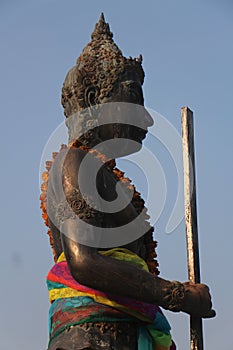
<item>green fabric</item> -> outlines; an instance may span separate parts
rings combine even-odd
[[[164,346],[169,348],[172,344],[172,339],[171,334],[167,334],[162,332],[163,331],[155,330],[153,327],[153,325],[147,325],[147,328],[150,334],[154,340],[156,345]]]
[[[136,265],[143,270],[148,271],[146,272],[150,271],[148,269],[147,263],[144,260],[134,253],[124,248],[115,248],[105,251],[99,251],[102,255],[111,257],[117,259],[117,260],[126,261],[133,264],[134,266]]]

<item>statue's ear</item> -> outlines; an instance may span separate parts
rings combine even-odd
[[[99,98],[99,88],[96,86],[88,86],[85,90],[84,96],[85,102],[86,107],[90,107],[95,105],[99,103],[98,96]]]

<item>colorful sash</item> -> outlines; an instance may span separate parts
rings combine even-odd
[[[158,306],[146,303],[132,299],[109,294],[96,290],[92,289],[80,284],[71,276],[64,254],[63,252],[47,276],[47,284],[49,292],[49,298],[51,303],[49,327],[50,341],[53,339],[65,329],[73,325],[82,324],[88,322],[129,322],[138,324],[138,350],[163,350],[176,349],[171,339],[169,323]],[[144,260],[135,254],[128,250],[123,248],[116,248],[106,251],[100,253],[103,255],[133,263],[142,269],[148,271],[148,267]]]

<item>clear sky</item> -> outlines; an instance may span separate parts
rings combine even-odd
[[[232,201],[233,143],[232,139],[233,127],[233,48],[232,44],[233,30],[233,3],[229,0],[197,0],[105,1],[49,0],[31,1],[2,0],[0,4],[1,94],[1,243],[0,266],[1,284],[0,293],[1,307],[0,330],[1,348],[5,350],[17,349],[36,350],[46,349],[47,339],[47,318],[49,306],[45,281],[46,274],[52,265],[52,255],[39,207],[39,168],[43,149],[52,132],[64,119],[60,101],[61,88],[66,73],[74,64],[82,49],[90,39],[90,35],[102,11],[110,24],[116,42],[126,56],[136,56],[142,52],[144,59],[143,64],[146,74],[144,92],[146,105],[162,114],[180,131],[180,108],[186,104],[195,112],[195,130],[200,247],[202,280],[210,285],[217,314],[216,319],[204,321],[206,350],[228,349],[233,348],[232,329],[232,297],[233,281],[232,268],[233,228]],[[184,221],[171,235],[165,234],[158,223],[156,238],[160,241],[158,250],[161,274],[164,278],[183,281],[187,279]],[[188,349],[188,315],[167,313],[173,330],[173,334],[180,350]]]

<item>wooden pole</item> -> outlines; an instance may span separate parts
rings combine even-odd
[[[186,231],[187,254],[188,264],[188,273],[189,281],[193,283],[200,283],[200,267],[199,258],[198,235],[197,217],[196,196],[195,167],[194,142],[193,112],[187,107],[181,108],[182,114],[182,137],[183,153],[184,175],[184,197],[185,209]],[[190,350],[203,350],[203,342],[202,319],[190,316]]]

